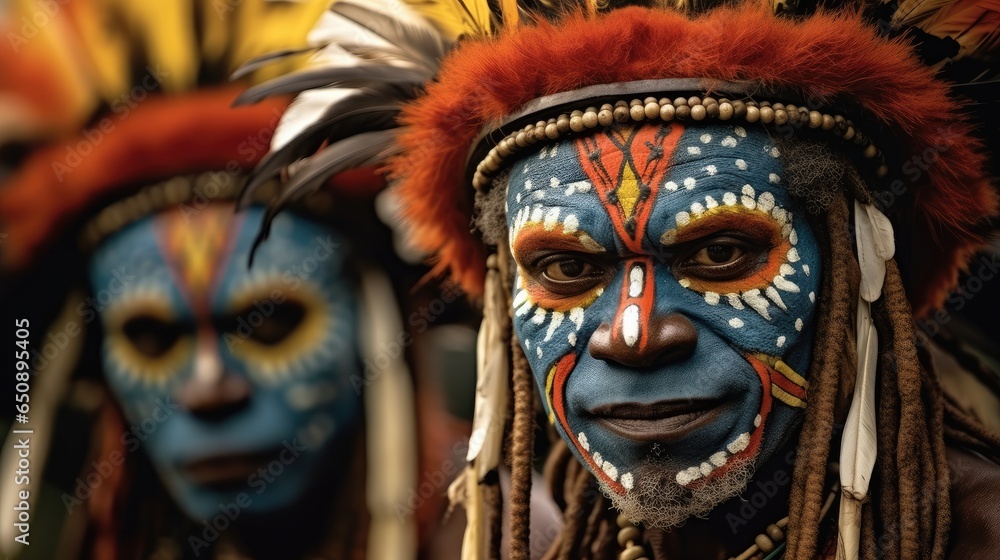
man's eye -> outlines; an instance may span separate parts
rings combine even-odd
[[[756,270],[761,263],[761,259],[766,257],[771,249],[766,242],[725,235],[707,239],[690,249],[686,257],[680,259],[671,267],[684,276],[714,281],[725,281],[744,277]]]
[[[170,322],[151,316],[142,315],[127,320],[122,326],[122,332],[138,352],[150,358],[158,358],[166,354],[178,341],[184,333],[184,327],[176,323]]]
[[[276,346],[292,335],[305,320],[307,309],[303,304],[289,300],[279,304],[275,304],[266,314],[253,306],[249,306],[232,315],[222,319],[217,327],[222,331],[246,338],[267,346]]]
[[[277,304],[273,313],[265,319],[262,325],[254,330],[252,338],[265,345],[276,345],[290,336],[302,323],[306,314],[306,308],[297,302],[287,301],[281,304]]]
[[[549,264],[543,269],[543,275],[548,279],[555,282],[569,282],[595,275],[597,268],[592,264],[580,259],[568,258],[568,259],[556,261]]]
[[[568,297],[585,293],[600,285],[608,280],[609,269],[594,258],[573,253],[559,253],[546,256],[533,260],[531,264],[525,267],[526,274],[535,279],[539,285],[551,294]]]
[[[735,245],[717,243],[705,247],[700,250],[691,258],[692,264],[706,266],[712,266],[730,264],[740,259],[746,253],[743,249]]]

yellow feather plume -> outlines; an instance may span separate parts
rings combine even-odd
[[[435,25],[446,38],[453,41],[463,36],[489,36],[493,30],[493,16],[487,0],[405,0],[415,11]],[[505,4],[517,4],[505,0]]]
[[[329,0],[195,0],[160,2],[124,0],[66,0],[56,3],[45,0],[11,0],[7,17],[9,31],[6,35],[16,61],[22,53],[46,72],[60,101],[59,114],[44,116],[68,131],[81,127],[102,104],[113,106],[132,94],[135,87],[151,90],[155,87],[168,94],[185,92],[210,83],[226,83],[230,73],[252,58],[279,50],[305,47],[307,34],[329,4]],[[250,78],[251,82],[262,81],[285,74],[301,66],[306,57],[291,57],[264,68]]]

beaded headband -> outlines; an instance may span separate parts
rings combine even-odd
[[[741,98],[715,97],[708,91],[719,90],[695,79],[644,80],[643,81],[593,87],[541,98],[525,105],[525,109],[501,126],[489,129],[481,134],[470,153],[469,162],[478,161],[470,182],[477,191],[487,189],[506,160],[540,143],[553,142],[594,129],[618,124],[652,122],[697,122],[711,120],[769,124],[822,131],[853,146],[868,160],[872,161],[876,177],[881,178],[888,174],[885,156],[869,137],[858,130],[853,121],[842,114],[810,109],[789,103],[753,100],[748,93]],[[673,98],[649,95],[641,99],[639,91],[653,91],[650,86],[666,86],[658,91],[699,92]],[[610,86],[619,95],[632,93],[630,101],[592,95],[604,93]],[[588,105],[585,109],[567,110],[566,98],[576,99],[575,106]],[[744,85],[729,83],[724,91],[737,92],[745,89]],[[529,121],[546,114],[558,115],[533,122]],[[504,132],[526,120],[530,122],[510,132]],[[597,100],[607,100],[598,107]]]
[[[81,231],[78,243],[81,249],[86,252],[93,251],[103,240],[132,223],[145,217],[168,209],[177,208],[185,212],[185,205],[190,206],[189,211],[196,212],[204,204],[220,202],[233,203],[244,188],[250,178],[247,173],[230,174],[224,170],[188,175],[178,176],[146,186],[134,194],[106,206],[87,222]],[[306,197],[294,206],[295,210],[307,216],[320,219],[330,216],[337,206],[333,194],[325,190],[319,190]],[[279,191],[279,179],[272,179],[265,182],[247,203],[265,203]]]

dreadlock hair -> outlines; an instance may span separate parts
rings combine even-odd
[[[1000,449],[1000,438],[966,413],[944,393],[926,354],[918,351],[911,309],[896,262],[888,260],[882,297],[871,306],[879,337],[877,404],[877,468],[862,515],[862,559],[945,558],[951,517],[949,492],[950,474],[945,451],[945,439],[994,457]],[[823,272],[814,350],[809,375],[809,400],[799,438],[789,500],[789,525],[785,559],[812,560],[828,551],[828,540],[837,534],[823,531],[822,507],[829,465],[839,459],[839,445],[833,443],[836,424],[845,422],[856,377],[855,318],[861,272],[852,246],[854,238],[849,201],[873,202],[872,195],[855,169],[847,160],[814,140],[777,140],[782,148],[791,193],[804,201],[822,252]],[[544,474],[555,500],[564,512],[564,524],[544,558],[548,560],[607,560],[615,558],[618,551],[616,513],[589,471],[578,462],[562,440],[555,436]],[[531,371],[509,321],[505,321],[511,343],[513,374],[513,418],[508,449],[512,451],[511,520],[511,559],[529,559],[529,511],[535,392],[531,386]],[[514,265],[506,251],[506,228],[503,221],[506,177],[502,174],[487,193],[477,194],[475,224],[487,244],[500,247],[509,268],[503,276],[508,299]]]

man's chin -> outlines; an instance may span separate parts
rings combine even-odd
[[[691,517],[704,518],[719,505],[742,492],[752,480],[754,468],[752,459],[730,464],[724,474],[700,481],[687,487],[682,486],[676,481],[678,470],[655,459],[648,459],[632,470],[636,480],[633,488],[622,496],[600,481],[602,491],[612,500],[613,506],[634,523],[649,527],[665,529],[681,526]]]

